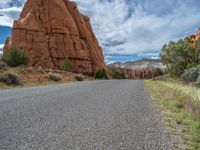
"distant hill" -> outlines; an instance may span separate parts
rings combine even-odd
[[[156,59],[143,59],[141,60],[136,61],[121,63],[123,62],[116,62],[108,65],[108,67],[120,68],[133,69],[133,70],[144,69],[148,68],[153,69],[157,68],[164,69],[167,67],[161,62],[162,61],[158,59],[154,60]]]
[[[160,61],[162,60],[156,59],[158,60],[152,59],[144,59],[140,60],[131,62],[124,62],[126,63],[119,62],[113,63],[108,65],[108,68],[113,68],[117,70],[122,73],[123,73],[128,77],[132,79],[145,79],[154,77],[154,71],[158,68],[162,71],[160,72],[166,73],[167,69],[167,67]]]

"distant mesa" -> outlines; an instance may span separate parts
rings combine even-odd
[[[30,59],[29,61],[29,65],[38,67],[58,69],[62,63],[66,58],[70,60],[73,65],[74,71],[86,74],[93,74],[96,70],[105,68],[106,67],[101,47],[99,45],[91,26],[90,21],[88,17],[81,14],[77,8],[77,3],[66,0],[27,0],[19,19],[14,22],[12,34],[10,38],[6,41],[4,49],[5,54],[11,46],[16,45],[20,49],[27,51],[29,54]]]
[[[108,65],[109,68],[114,68],[118,70],[119,72],[123,73],[127,76],[132,79],[146,79],[151,78],[153,77],[153,73],[155,69],[159,68],[163,73],[166,73],[167,71],[167,67],[160,61],[162,60],[148,59],[143,59],[138,61],[128,62],[124,63],[118,62]]]

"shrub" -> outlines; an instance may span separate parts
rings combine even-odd
[[[49,74],[49,79],[53,81],[58,82],[62,80],[60,76],[53,74]]]
[[[187,81],[188,82],[192,82],[196,81],[198,77],[200,74],[200,65],[198,65],[198,66],[190,68],[191,69],[185,70],[185,71],[183,75],[181,76],[183,80]]]
[[[0,82],[3,83],[11,85],[15,85],[18,86],[22,85],[22,82],[20,78],[16,75],[12,73],[7,73],[1,76],[0,77]]]
[[[82,76],[81,75],[77,75],[76,77],[75,75],[75,80],[78,81],[83,81],[84,80]]]
[[[61,69],[66,71],[70,71],[72,68],[73,67],[72,64],[69,59],[65,59],[61,65]]]
[[[0,62],[2,59],[3,54],[0,54]]]
[[[182,39],[177,42],[169,42],[169,44],[165,44],[162,49],[160,55],[162,62],[168,66],[170,75],[174,77],[179,77],[184,73],[185,69],[189,69],[188,68],[198,64],[199,63],[199,59],[197,56],[199,55],[197,50],[194,48],[193,44],[190,40],[186,39]]]
[[[200,88],[200,74],[196,81],[196,85],[199,89]]]
[[[28,63],[29,58],[27,53],[26,52],[22,52],[22,50],[17,49],[16,46],[14,46],[10,48],[7,53],[3,55],[2,60],[2,61],[6,63],[11,67],[17,67],[21,65],[27,65]]]
[[[96,78],[94,79],[108,79],[108,77],[106,72],[103,68],[102,70],[99,70],[96,72],[94,77]]]
[[[126,79],[126,77],[124,73],[120,73],[120,72],[114,69],[110,70],[112,71],[111,74],[111,75],[113,79]]]
[[[160,68],[155,68],[157,69],[153,70],[153,77],[155,77],[163,75],[163,73]]]
[[[8,66],[6,63],[2,62],[0,62],[0,70],[6,70]]]

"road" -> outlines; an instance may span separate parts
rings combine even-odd
[[[150,97],[145,89],[142,81],[124,80],[116,80],[111,81],[94,81],[75,83],[35,87],[20,89],[0,90],[0,150],[170,150],[170,135],[162,123],[162,119],[152,103]]]

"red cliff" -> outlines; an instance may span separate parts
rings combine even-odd
[[[9,48],[13,45],[29,53],[30,60],[29,61],[29,65],[39,67],[58,69],[64,60],[67,58],[70,60],[73,65],[75,71],[80,73],[93,74],[96,70],[105,68],[105,64],[103,56],[101,47],[99,45],[91,26],[90,21],[88,17],[81,14],[80,13],[75,2],[71,2],[67,0],[27,0],[19,19],[20,20],[14,21],[12,36],[7,40],[4,49],[5,54]]]
[[[166,73],[167,71],[167,67],[159,60],[147,59],[138,60],[138,61],[122,63],[118,62],[108,65],[108,68],[113,68],[120,72],[125,74],[128,78],[135,79],[147,79],[152,78],[154,77],[154,73],[157,68],[163,73]]]

